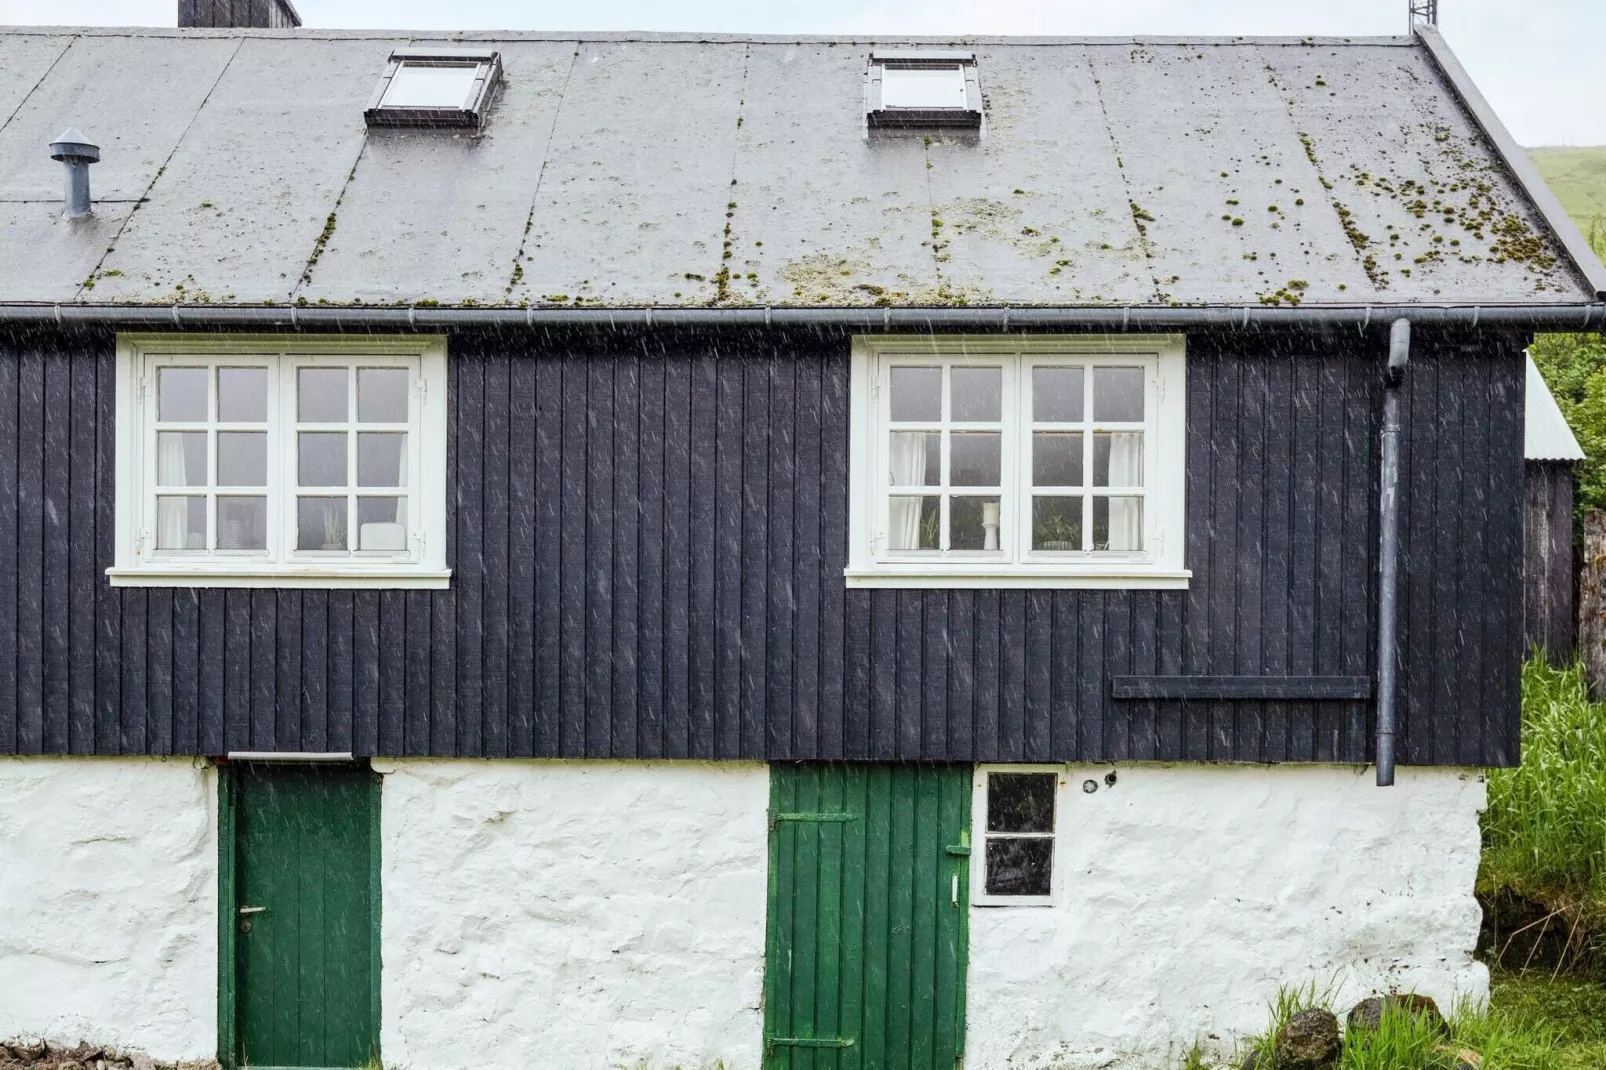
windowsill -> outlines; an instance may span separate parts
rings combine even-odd
[[[1190,570],[1170,570],[1147,567],[1125,567],[1112,563],[1107,567],[1076,571],[1054,568],[1014,567],[1004,570],[977,568],[935,568],[929,565],[885,565],[844,569],[844,575],[848,588],[979,589],[1188,589],[1192,574]]]
[[[447,569],[425,569],[414,567],[383,569],[336,569],[317,567],[295,567],[268,569],[222,569],[214,568],[145,566],[136,568],[110,568],[105,571],[112,587],[149,587],[295,589],[447,589],[450,585],[451,571]]]
[[[972,895],[971,906],[987,908],[1036,908],[1053,907],[1055,903],[1053,896],[1022,896],[1016,897],[989,895]]]

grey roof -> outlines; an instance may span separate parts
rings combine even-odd
[[[0,257],[0,302],[311,304],[865,305],[1504,304],[1588,302],[1596,295],[1582,268],[1418,38],[1139,40],[973,38],[987,111],[981,137],[866,136],[862,78],[871,47],[962,42],[512,33],[402,36],[347,31],[0,30],[0,244],[27,255]],[[365,130],[362,112],[392,49],[438,40],[498,48],[506,79],[481,137],[451,131]],[[76,223],[59,219],[62,173],[45,146],[65,125],[78,125],[103,151],[92,171],[95,217]]]
[[[1527,356],[1526,368],[1525,419],[1525,459],[1532,461],[1583,461],[1585,454],[1531,356]]]

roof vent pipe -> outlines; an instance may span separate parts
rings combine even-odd
[[[1376,778],[1378,787],[1393,786],[1395,778],[1396,706],[1399,653],[1398,646],[1399,470],[1401,418],[1401,389],[1410,354],[1411,324],[1405,317],[1392,323],[1388,360],[1385,372],[1383,418],[1381,435],[1378,678],[1376,718]]]
[[[89,215],[92,209],[89,176],[89,165],[100,160],[100,149],[75,128],[69,128],[50,144],[51,157],[64,163],[66,170],[66,217],[73,218]]]

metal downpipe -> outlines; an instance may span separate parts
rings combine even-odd
[[[1399,520],[1399,442],[1401,430],[1401,390],[1410,353],[1411,323],[1404,317],[1392,323],[1388,359],[1384,380],[1383,424],[1381,433],[1378,661],[1378,683],[1376,717],[1376,766],[1377,786],[1385,787],[1394,785],[1397,723]]]

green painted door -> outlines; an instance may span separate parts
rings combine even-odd
[[[964,991],[967,951],[970,773],[968,767],[789,764],[772,766],[767,960],[765,998],[765,1070],[950,1070],[961,1062],[964,1040]]]
[[[359,1067],[378,1055],[377,775],[352,765],[242,764],[230,768],[235,850],[233,862],[234,1055],[239,1065],[254,1067]]]

